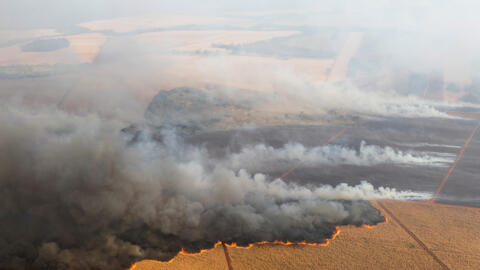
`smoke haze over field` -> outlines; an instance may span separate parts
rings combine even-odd
[[[212,247],[217,241],[245,245],[261,241],[324,242],[339,225],[374,225],[385,220],[367,200],[431,200],[435,180],[453,161],[464,140],[460,133],[472,123],[448,113],[454,110],[478,113],[480,101],[480,65],[477,2],[340,0],[214,1],[94,0],[0,1],[0,269],[122,269],[141,259],[171,260],[182,248],[191,252]],[[237,130],[259,130],[266,125],[273,128],[260,133],[260,139],[235,138]],[[352,137],[320,147],[329,137],[348,125]],[[278,179],[279,173],[297,165],[305,173]],[[305,135],[301,129],[278,135],[288,127],[321,127]],[[478,201],[473,188],[468,196],[457,200]],[[476,172],[467,167],[464,179],[475,178]],[[293,140],[295,133],[311,143]],[[479,163],[472,157],[471,168]],[[234,139],[243,142],[233,147]]]
[[[399,3],[388,1],[299,1],[294,4],[288,1],[242,2],[231,1],[198,3],[187,1],[115,1],[71,1],[67,3],[56,0],[38,2],[25,0],[0,4],[2,32],[5,40],[0,40],[0,58],[11,59],[1,63],[9,72],[0,73],[0,77],[43,76],[48,78],[35,79],[45,85],[45,94],[27,94],[44,96],[56,93],[57,100],[68,90],[67,101],[72,102],[80,97],[87,102],[95,101],[98,94],[106,91],[115,93],[107,96],[119,95],[117,89],[127,90],[143,106],[161,89],[188,86],[203,89],[211,85],[219,85],[228,88],[243,88],[257,91],[258,97],[266,100],[268,109],[277,110],[275,106],[298,113],[329,115],[425,117],[447,117],[438,107],[448,108],[447,103],[459,101],[476,102],[480,93],[479,53],[475,50],[480,44],[474,28],[479,23],[472,12],[479,4],[472,1],[462,1],[451,4],[445,1],[410,1]],[[71,47],[46,54],[37,54],[33,63],[46,64],[46,72],[25,71],[21,65],[29,65],[29,55],[15,51],[17,47],[60,38],[68,40]],[[10,82],[0,88],[2,97],[26,94],[26,82]],[[357,43],[351,42],[354,33],[363,33]],[[89,65],[80,65],[75,58],[84,59]],[[105,104],[96,104],[89,109],[95,111]],[[30,12],[37,9],[48,10],[45,14]],[[56,66],[57,62],[72,65],[67,67]],[[71,75],[50,77],[61,72]],[[335,81],[331,81],[330,72],[334,72]],[[108,109],[107,114],[118,114]]]
[[[455,158],[454,154],[412,152],[405,152],[389,147],[381,147],[374,145],[367,145],[363,140],[358,151],[354,149],[337,145],[330,145],[322,147],[307,148],[301,144],[295,143],[289,143],[278,149],[261,144],[243,148],[239,153],[234,153],[225,161],[227,165],[237,169],[243,168],[252,171],[256,171],[277,166],[285,166],[285,162],[289,162],[296,161],[308,166],[318,166],[322,164],[334,165],[347,164],[362,166],[370,166],[380,164],[396,164],[407,165],[430,166],[447,166],[447,164],[453,162]]]
[[[164,143],[152,141],[147,136],[133,145],[126,146],[124,135],[118,132],[119,125],[112,121],[99,120],[95,117],[79,117],[57,111],[33,114],[3,108],[0,119],[3,131],[0,136],[0,175],[1,199],[0,208],[1,228],[0,264],[1,268],[26,269],[116,269],[127,266],[134,261],[146,258],[169,260],[183,247],[191,251],[212,247],[216,241],[246,243],[268,240],[320,242],[330,237],[337,225],[352,224],[375,224],[383,220],[378,211],[363,200],[380,199],[429,199],[429,194],[375,187],[365,182],[357,186],[339,185],[335,187],[330,186],[304,187],[274,179],[262,174],[251,175],[243,169],[231,170],[210,158],[206,150],[195,146],[182,144],[172,132],[164,132]]]

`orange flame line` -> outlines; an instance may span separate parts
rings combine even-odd
[[[331,239],[327,239],[321,243],[317,243],[302,241],[298,242],[284,241],[274,240],[276,241],[263,241],[251,243],[247,246],[239,246],[237,243],[233,242],[229,244],[227,243],[223,243],[227,247],[243,249],[249,249],[257,245],[273,244],[278,245],[283,245],[287,246],[294,245],[318,246],[328,246],[331,242],[333,240],[339,235],[341,231],[338,225],[332,235]],[[183,247],[178,254],[190,256],[194,256],[199,255],[208,251],[208,249],[203,249],[196,253],[191,253],[186,251]],[[161,261],[155,261],[156,263],[160,263],[164,264],[171,263],[178,255],[168,261],[163,262]],[[223,244],[219,241],[215,243],[213,249]],[[129,270],[133,270],[138,266],[135,262]]]
[[[377,225],[373,225],[363,224],[361,226],[362,228],[373,229],[378,225],[378,224],[382,223],[386,224],[389,223],[389,220],[387,216],[385,214],[384,216],[385,220],[384,221],[377,224]]]
[[[182,247],[178,254],[187,255],[198,255],[206,252],[211,249],[201,249],[200,251],[196,252],[189,252],[187,251],[183,248]],[[212,249],[213,249],[221,245],[222,243],[221,241],[217,241],[214,245]]]
[[[361,227],[369,229],[372,229],[376,227],[372,225],[362,224]]]
[[[319,246],[326,246],[339,235],[341,231],[339,227],[337,226],[333,234],[332,235],[331,239],[326,239],[325,242],[320,243],[301,241],[300,242],[282,241],[277,240],[271,241],[263,241],[252,243],[251,243],[247,246],[240,246],[236,243],[235,242],[228,244],[224,244],[228,247],[245,249],[249,249],[256,245],[274,244],[279,245],[287,245],[285,246],[294,245],[298,245]]]
[[[336,226],[336,231],[332,234],[332,238],[330,239],[326,239],[325,242],[320,243],[301,241],[300,242],[282,241],[277,240],[271,241],[262,241],[250,244],[247,247],[239,246],[236,243],[226,244],[229,247],[248,249],[256,245],[274,244],[279,245],[288,245],[286,246],[293,245],[298,245],[319,246],[325,246],[329,244],[331,240],[335,239],[340,233],[340,228]]]

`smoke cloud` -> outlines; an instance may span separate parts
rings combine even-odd
[[[211,247],[216,241],[235,242],[244,245],[254,242],[278,240],[320,242],[332,236],[335,226],[349,224],[377,224],[385,219],[365,200],[378,199],[427,199],[431,195],[385,188],[376,188],[365,182],[353,187],[343,184],[336,186],[303,187],[261,174],[250,174],[245,169],[233,170],[209,158],[208,151],[199,147],[184,144],[170,131],[163,132],[162,142],[153,140],[147,135],[130,145],[128,135],[119,132],[121,125],[112,120],[101,120],[93,116],[80,117],[60,112],[29,113],[2,108],[0,119],[2,130],[0,141],[0,269],[116,269],[128,267],[132,262],[147,258],[162,260],[172,259],[182,247],[192,252]]]
[[[202,146],[185,144],[174,129],[160,129],[166,125],[187,127],[189,131],[237,128],[241,126],[334,123],[359,123],[363,119],[397,117],[450,118],[446,110],[480,102],[480,40],[476,34],[478,4],[467,0],[452,4],[435,1],[311,1],[207,1],[200,4],[189,0],[164,1],[142,0],[95,1],[94,0],[0,1],[0,269],[120,269],[142,259],[170,260],[183,248],[191,252],[211,247],[218,241],[243,245],[259,241],[321,242],[331,237],[337,225],[377,224],[385,219],[367,200],[429,200],[433,194],[374,186],[365,181],[353,187],[346,184],[303,186],[270,176],[266,172],[280,171],[300,162],[305,166],[339,165],[346,164],[361,166],[392,164],[404,166],[445,166],[454,160],[453,154],[402,150],[363,143],[358,149],[337,145],[309,148],[293,142],[277,148],[261,144],[248,146],[219,158]],[[160,89],[173,89],[179,87],[194,88],[204,92],[185,91],[167,100],[165,90],[153,100],[161,109],[145,114],[152,127],[143,126],[145,108]],[[425,143],[402,145],[414,148],[460,148]],[[143,129],[137,135],[120,131],[133,122]],[[49,48],[27,52],[21,49],[39,43]],[[51,40],[65,40],[62,46],[51,45]]]
[[[262,144],[243,147],[240,152],[231,154],[225,161],[226,166],[236,169],[244,168],[250,171],[257,171],[267,168],[275,168],[279,170],[283,169],[287,166],[292,166],[292,162],[301,162],[301,165],[307,166],[330,165],[336,165],[347,164],[361,166],[370,166],[380,164],[414,165],[419,166],[446,166],[455,160],[455,154],[445,153],[402,151],[388,146],[382,147],[375,145],[369,145],[362,141],[358,150],[340,145],[330,145],[318,147],[308,148],[301,144],[297,143],[289,143],[280,148],[276,148]]]

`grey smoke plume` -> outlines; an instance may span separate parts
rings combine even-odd
[[[0,221],[0,269],[119,269],[129,267],[132,262],[144,259],[170,260],[182,247],[192,252],[211,247],[217,241],[236,242],[241,245],[266,240],[321,242],[330,237],[337,225],[377,224],[385,219],[365,200],[386,198],[395,199],[411,199],[429,195],[410,192],[400,192],[386,188],[375,189],[368,182],[352,187],[342,184],[338,186],[303,187],[261,174],[250,175],[246,170],[233,170],[210,159],[205,149],[183,144],[170,133],[165,132],[163,142],[152,141],[148,136],[133,144],[128,145],[126,135],[119,132],[121,125],[93,117],[80,117],[58,112],[32,114],[2,108],[0,118]]]
[[[462,147],[457,145],[439,144],[435,144],[424,142],[420,142],[422,143],[397,143],[397,145],[405,146],[410,147],[416,148],[417,147],[430,147],[447,148],[456,148],[458,149]]]
[[[352,148],[339,145],[331,145],[309,148],[299,143],[289,143],[280,148],[276,148],[262,144],[244,147],[240,152],[232,154],[225,160],[226,166],[237,169],[243,168],[252,171],[258,171],[265,167],[281,169],[286,167],[286,163],[299,162],[306,166],[352,164],[350,165],[369,166],[380,164],[391,164],[425,166],[445,166],[449,163],[454,161],[456,154],[444,153],[404,151],[387,146],[383,147],[375,145],[369,145],[362,141],[358,150]]]

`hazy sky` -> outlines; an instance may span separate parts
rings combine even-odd
[[[67,24],[75,24],[87,20],[126,16],[135,16],[146,15],[158,17],[180,13],[185,14],[230,16],[235,13],[275,11],[281,10],[285,12],[302,10],[326,12],[334,12],[342,20],[355,20],[358,24],[366,21],[374,21],[378,23],[397,24],[418,20],[427,23],[433,18],[438,21],[442,18],[448,20],[456,17],[457,22],[448,22],[452,24],[458,23],[458,19],[464,20],[473,17],[477,2],[466,0],[462,1],[448,2],[443,0],[433,1],[407,1],[367,0],[354,1],[350,0],[326,1],[301,0],[297,1],[278,0],[256,1],[252,0],[238,1],[217,1],[211,0],[205,1],[179,0],[175,1],[169,0],[165,1],[145,0],[119,0],[115,1],[107,0],[72,0],[68,1],[56,0],[46,0],[42,1],[32,0],[8,1],[0,1],[0,28],[26,28],[57,27]],[[307,17],[307,19],[323,19],[318,14],[313,17]]]

